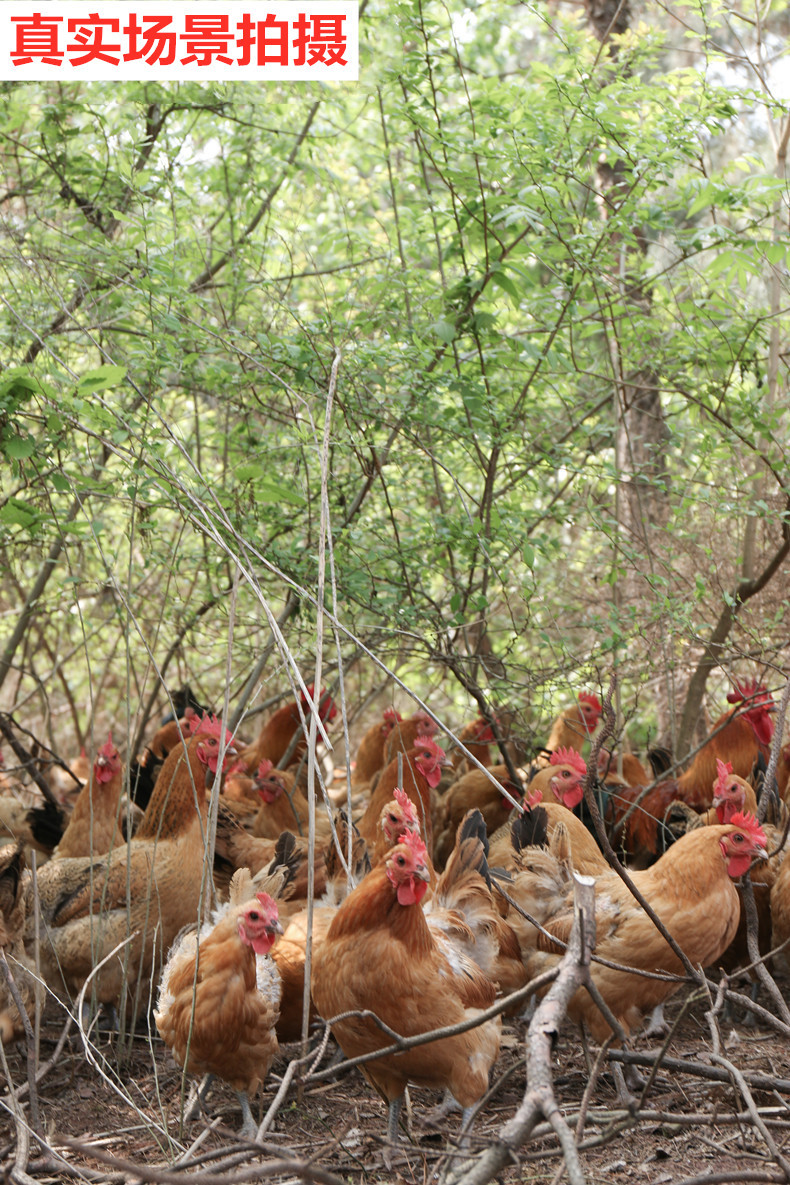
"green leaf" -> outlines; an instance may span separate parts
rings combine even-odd
[[[118,385],[126,375],[126,371],[124,367],[113,366],[108,364],[86,373],[79,379],[77,390],[82,396],[106,389],[110,389]]]
[[[26,436],[16,435],[2,440],[2,446],[3,450],[8,457],[13,460],[22,460],[32,456],[36,449],[36,440],[31,436]]]
[[[440,339],[448,344],[455,340],[457,333],[455,325],[447,320],[440,320],[432,325],[432,330]]]
[[[0,521],[13,525],[24,527],[30,527],[37,521],[39,517],[35,509],[27,503],[17,498],[10,498],[0,509]]]

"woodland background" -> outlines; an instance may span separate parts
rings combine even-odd
[[[353,739],[393,696],[393,677],[456,728],[484,702],[507,716],[528,753],[545,739],[551,718],[581,690],[602,690],[617,675],[618,728],[633,749],[659,740],[681,758],[723,703],[732,676],[759,675],[775,691],[786,681],[790,493],[788,462],[788,4],[782,0],[636,5],[598,0],[549,4],[367,0],[361,5],[361,81],[356,85],[1,84],[0,91],[0,450],[0,706],[64,759],[107,738],[131,755],[182,684],[252,734],[258,712],[290,692],[297,670],[332,687]],[[407,690],[394,690],[395,704],[409,711]],[[335,729],[335,759],[345,760],[343,739]]]

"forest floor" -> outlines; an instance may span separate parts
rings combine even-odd
[[[112,1182],[199,1180],[206,1182],[254,1180],[284,1183],[310,1179],[361,1185],[365,1182],[420,1185],[437,1180],[460,1119],[456,1114],[431,1127],[425,1114],[440,1098],[425,1091],[412,1092],[412,1143],[405,1138],[391,1171],[382,1166],[382,1139],[387,1121],[383,1104],[355,1069],[328,1083],[307,1085],[300,1099],[291,1088],[265,1141],[265,1155],[236,1140],[241,1115],[233,1091],[219,1083],[208,1095],[205,1113],[179,1133],[182,1076],[159,1040],[139,1031],[119,1052],[117,1035],[98,1036],[92,1065],[75,1027],[54,1057],[62,1027],[56,1017],[41,1028],[40,1066],[48,1067],[36,1087],[42,1130],[51,1154],[45,1156],[31,1139],[25,1176],[10,1179],[44,1182],[76,1179]],[[678,1185],[716,1174],[717,1181],[736,1182],[746,1172],[749,1180],[783,1180],[734,1087],[662,1068],[637,1114],[618,1105],[611,1076],[606,1071],[592,1094],[580,1158],[588,1185],[644,1182],[648,1185]],[[501,1125],[515,1114],[524,1093],[524,1023],[510,1021],[505,1026],[503,1045],[488,1100],[474,1123],[472,1146],[480,1149],[493,1141]],[[748,1027],[739,1019],[721,1023],[722,1051],[742,1072],[790,1077],[788,1042],[772,1030]],[[587,1059],[576,1030],[567,1023],[554,1058],[555,1090],[559,1107],[573,1128],[589,1077]],[[703,1003],[696,1001],[682,1014],[683,992],[667,1005],[668,1021],[680,1020],[667,1051],[672,1058],[710,1065],[711,1037]],[[497,1175],[500,1182],[558,1182],[561,1161],[553,1135],[531,1140],[520,1152],[519,1163]],[[790,1151],[790,1097],[755,1088],[752,1098],[780,1150]],[[0,1120],[0,1164],[8,1175],[14,1161],[24,1170],[6,1088]],[[7,1050],[7,1072],[17,1089],[27,1081],[25,1048]],[[286,1056],[276,1060],[258,1105],[265,1114],[287,1062]],[[300,1175],[293,1161],[319,1168],[318,1174]],[[656,1049],[654,1039],[637,1038],[635,1049]],[[786,997],[790,982],[778,981]]]

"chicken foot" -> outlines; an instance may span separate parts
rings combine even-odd
[[[215,1075],[208,1072],[197,1086],[193,1086],[191,1090],[185,1106],[183,1118],[184,1123],[191,1122],[198,1118],[202,1109],[206,1097],[215,1079]]]
[[[238,1139],[256,1142],[257,1137],[258,1126],[252,1114],[248,1095],[246,1091],[236,1091],[237,1096],[241,1107],[243,1122],[238,1134]]]
[[[405,1096],[402,1094],[398,1097],[390,1101],[388,1105],[387,1143],[383,1153],[383,1162],[388,1171],[392,1171],[393,1163],[393,1153],[397,1150],[399,1143],[399,1120]]]

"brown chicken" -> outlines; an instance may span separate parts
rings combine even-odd
[[[698,811],[708,810],[712,803],[712,787],[717,777],[717,759],[730,763],[733,772],[744,779],[748,777],[759,755],[767,759],[774,727],[771,713],[776,710],[772,699],[765,687],[753,681],[737,685],[727,698],[735,706],[718,718],[708,740],[697,753],[689,769],[677,778],[661,782],[651,790],[627,818],[620,836],[620,824],[629,808],[643,792],[641,788],[620,787],[616,796],[611,796],[607,822],[614,828],[617,840],[631,856],[653,858],[663,849],[662,822],[668,807],[675,800],[681,800]]]
[[[154,1019],[159,1032],[177,1062],[190,1074],[212,1074],[229,1083],[237,1093],[242,1109],[243,1123],[239,1136],[253,1141],[258,1130],[250,1109],[249,1095],[261,1085],[279,1048],[274,1029],[279,1015],[281,980],[272,959],[266,958],[277,935],[281,933],[277,903],[266,892],[259,892],[251,901],[243,894],[240,902],[233,892],[229,903],[220,908],[198,937],[194,931],[183,936],[175,945],[163,972]]]
[[[306,750],[306,740],[303,734],[302,715],[305,721],[305,728],[309,728],[311,708],[307,699],[302,692],[300,698],[301,712],[296,702],[289,703],[276,711],[264,724],[255,743],[241,750],[240,757],[250,774],[256,771],[264,759],[270,760],[274,766],[279,766],[297,734],[300,738],[295,745],[287,765],[299,765]],[[320,693],[319,718],[324,724],[330,723],[337,717],[338,709],[326,690],[322,688]],[[310,697],[314,697],[314,687],[310,683],[306,688]]]
[[[219,720],[209,717],[193,721],[195,730],[184,752],[180,745],[171,752],[161,769],[152,798],[133,840],[100,859],[77,857],[48,862],[37,875],[42,918],[41,963],[46,980],[57,991],[63,983],[68,991],[77,993],[102,959],[111,955],[92,980],[100,1003],[116,1003],[123,990],[140,990],[142,1000],[147,998],[145,986],[181,927],[196,921],[202,889],[207,804],[205,788],[207,773],[216,774],[222,729]],[[26,943],[30,944],[35,936],[30,915],[26,929]],[[236,757],[230,745],[225,750],[226,758]]]
[[[314,961],[312,991],[318,1011],[327,1020],[351,1010],[371,1010],[396,1032],[409,1037],[475,1017],[495,1001],[495,985],[474,962],[456,949],[450,959],[431,932],[420,904],[429,878],[425,846],[419,838],[407,832],[382,865],[374,869],[340,906]],[[398,1117],[407,1083],[449,1090],[463,1109],[462,1126],[468,1122],[471,1109],[487,1091],[489,1070],[498,1056],[502,1020],[498,1017],[464,1033],[366,1063],[360,1069],[388,1106],[388,1139],[391,1146],[397,1142]],[[352,1057],[382,1049],[392,1042],[371,1020],[350,1017],[331,1026],[344,1055]]]
[[[496,985],[501,993],[506,995],[526,985],[527,979],[517,936],[509,924],[502,919],[493,895],[487,859],[488,843],[485,824],[480,810],[471,809],[459,825],[455,844],[443,872],[424,907],[427,923],[438,945],[451,960],[456,950],[472,959]]]
[[[418,738],[414,748],[402,757],[402,788],[414,803],[419,813],[421,830],[430,852],[433,845],[433,806],[432,789],[438,784],[446,759],[444,751],[428,736]],[[398,782],[398,760],[396,756],[383,770],[367,808],[357,825],[362,836],[370,847],[374,844],[381,813],[387,802],[393,798],[393,793]]]
[[[299,1041],[302,1034],[303,1006],[308,916],[306,908],[290,917],[283,935],[274,946],[272,953],[283,983],[283,994],[280,1019],[277,1024],[277,1036],[281,1042]],[[367,846],[352,825],[350,877],[334,845],[328,846],[325,853],[326,873],[326,884],[322,897],[314,903],[312,925],[312,949],[315,954],[325,938],[339,905],[371,869]],[[348,828],[343,816],[339,815],[336,824],[337,832],[344,859],[348,853]],[[315,1015],[315,1008],[311,998],[311,1022]]]
[[[33,960],[29,959],[24,948],[23,937],[26,910],[24,873],[25,859],[22,844],[0,847],[0,946],[24,1010],[32,1020],[37,996],[43,1003],[44,987],[35,977]],[[24,1023],[4,976],[0,976],[0,1039],[5,1047],[24,1036]]]
[[[421,710],[417,710],[409,719],[399,721],[391,730],[386,740],[384,750],[384,766],[393,761],[399,753],[405,754],[415,747],[418,739],[434,737],[438,730],[438,726],[433,719]]]
[[[259,809],[251,828],[253,835],[263,838],[277,838],[285,829],[306,837],[308,831],[309,809],[307,797],[290,770],[275,770],[269,761],[263,760],[253,780],[253,787],[260,801]],[[319,843],[326,843],[332,834],[329,820],[323,805],[319,800],[316,806],[316,836]]]
[[[506,765],[502,764],[490,768],[490,773],[498,785],[493,783],[490,777],[476,768],[460,777],[441,798],[436,811],[437,834],[434,846],[434,859],[439,869],[444,866],[454,845],[459,824],[469,810],[475,808],[481,811],[488,833],[492,834],[508,820],[514,804],[502,794],[499,787],[503,787],[516,802],[520,804],[523,794],[523,786],[513,784]]]
[[[385,748],[392,731],[402,720],[402,716],[391,706],[383,711],[382,719],[370,726],[360,741],[351,773],[351,786],[355,787],[369,783],[374,776],[385,764]]]
[[[218,813],[215,852],[215,881],[222,890],[223,872],[223,862],[232,871],[248,868],[256,875],[268,869],[275,854],[277,841],[253,836],[224,803]],[[303,858],[293,883],[293,899],[304,899],[307,894],[307,860],[308,842],[306,838],[295,837],[296,852]],[[323,849],[317,845],[314,860],[315,894],[323,893],[325,886],[325,867]]]
[[[557,829],[562,829],[567,837],[567,853],[569,862],[573,870],[583,875],[596,875],[608,871],[610,866],[591,833],[580,819],[570,810],[558,802],[542,802],[539,791],[528,799],[527,806],[531,808],[541,805],[547,820],[547,842],[550,848]],[[516,851],[513,844],[511,823],[507,823],[492,836],[490,842],[489,861],[492,867],[515,871],[518,867]]]
[[[775,957],[775,961],[786,971],[790,971],[790,856],[786,853],[783,858],[777,875],[770,892],[770,907],[772,922],[772,934],[771,945],[773,949],[782,948]]]
[[[483,765],[489,768],[492,764],[491,747],[495,742],[494,730],[491,722],[481,715],[466,724],[457,735],[457,738],[472,755]],[[458,747],[453,753],[451,759],[453,770],[464,772],[478,767],[470,765],[463,751]]]
[[[582,801],[584,790],[584,781],[587,770],[585,761],[574,748],[560,748],[554,750],[549,760],[549,764],[533,776],[528,785],[526,793],[528,799],[534,798],[539,794],[544,802],[557,802],[572,811]]]
[[[573,748],[580,750],[584,742],[589,740],[596,729],[602,713],[602,706],[598,698],[592,693],[583,692],[578,694],[578,703],[564,710],[555,720],[543,753],[537,759],[539,765],[545,764],[550,754],[559,748]]]
[[[740,904],[733,882],[749,868],[753,860],[766,858],[765,836],[754,816],[735,814],[730,824],[700,828],[682,837],[652,867],[629,875],[694,966],[714,964],[727,948],[737,929]],[[636,969],[683,975],[683,967],[618,875],[611,870],[596,877],[596,956]],[[617,971],[594,960],[590,968],[593,982],[626,1033],[640,1024],[646,1015],[681,985]],[[567,943],[573,921],[573,894],[568,860],[555,857],[557,887],[565,880],[565,891],[558,894],[553,914],[550,905],[544,912],[543,926],[555,937]],[[573,1019],[586,1022],[596,1040],[602,1041],[611,1034],[610,1027],[584,988],[573,996],[568,1013]],[[531,976],[539,973],[558,961],[550,941],[539,934],[534,937],[537,952],[521,949]],[[515,878],[510,893],[534,913],[534,898],[527,892],[532,849],[522,850],[523,878]],[[532,813],[540,817],[541,806]],[[544,845],[543,855],[552,855]]]
[[[125,842],[120,825],[123,770],[120,755],[113,743],[111,735],[99,750],[92,767],[90,776],[78,796],[64,833],[53,854],[53,858],[103,855]]]

